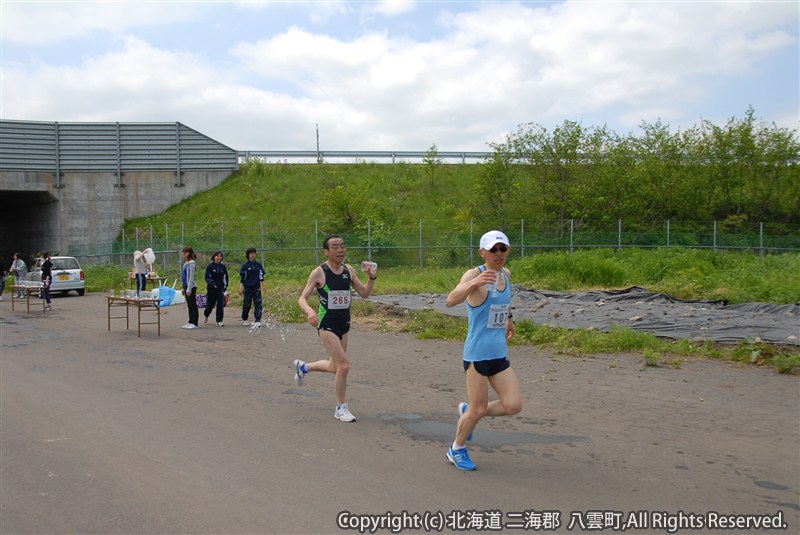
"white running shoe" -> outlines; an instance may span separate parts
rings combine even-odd
[[[334,417],[339,420],[343,422],[352,422],[356,420],[355,416],[349,411],[348,403],[343,403],[335,409]]]
[[[251,322],[247,320],[243,320],[242,323],[243,326],[247,327],[251,325]]]
[[[224,322],[216,322],[216,325],[219,327],[224,327]]]
[[[188,323],[185,324],[180,327],[183,329],[187,329],[190,324]]]
[[[204,324],[207,324],[209,319],[208,315],[207,317],[206,315],[204,318]]]
[[[185,326],[186,329],[197,329],[198,327],[199,326],[190,323]]]
[[[294,375],[294,381],[297,386],[303,386],[304,382],[304,374],[301,370],[301,366],[302,366],[306,363],[298,358],[293,361]]]

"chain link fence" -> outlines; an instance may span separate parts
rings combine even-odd
[[[759,255],[800,250],[800,226],[772,223],[737,224],[734,229],[722,222],[677,222],[633,223],[620,220],[605,224],[573,220],[557,224],[520,220],[503,228],[512,243],[512,256],[523,257],[545,251],[570,251],[594,248],[663,248],[672,247],[751,251]],[[166,270],[179,266],[182,260],[180,252],[184,246],[192,246],[201,260],[208,260],[215,251],[222,250],[228,262],[244,261],[246,248],[255,247],[262,264],[314,265],[323,262],[322,242],[333,230],[321,227],[319,221],[312,221],[308,225],[278,228],[261,223],[257,228],[237,226],[233,223],[196,224],[178,223],[129,229],[113,243],[76,245],[69,248],[68,253],[87,263],[131,265],[133,252],[150,247],[157,255],[156,265]],[[479,259],[476,249],[481,235],[491,228],[473,221],[446,225],[441,222],[420,220],[413,227],[388,231],[370,222],[362,229],[352,232],[338,232],[348,245],[348,261],[354,263],[369,259],[383,266],[430,267],[457,267],[474,265]]]

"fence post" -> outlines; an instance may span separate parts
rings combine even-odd
[[[618,247],[621,251],[622,247],[622,223],[621,219],[618,219]]]
[[[367,246],[368,250],[368,255],[367,260],[370,261],[372,260],[371,253],[371,220],[368,220],[368,242]]]
[[[261,250],[261,260],[262,266],[264,262],[265,248],[264,224],[264,223],[263,219],[262,221],[261,219],[260,226]]]
[[[524,218],[522,218],[520,224],[521,229],[520,232],[520,256],[524,258]]]
[[[666,246],[670,248],[670,220],[667,220],[666,225]]]
[[[716,219],[713,223],[713,249],[716,250],[717,242],[717,224]]]
[[[470,244],[469,248],[470,266],[474,266],[474,220],[470,218]]]
[[[423,254],[422,249],[423,245],[422,232],[422,219],[420,219],[419,222],[419,268],[422,269],[423,265]]]
[[[315,240],[315,249],[314,247],[315,253],[315,264],[318,265],[320,264],[319,259],[319,245],[318,241],[319,237],[318,224],[318,220],[315,220],[315,232],[314,236]]]
[[[123,224],[122,233],[122,249],[120,252],[120,266],[124,266],[124,261],[126,246],[126,232]]]
[[[760,257],[763,258],[764,256],[763,234],[763,222],[760,222],[759,226],[760,228],[759,236],[760,240],[759,239],[760,247]]]
[[[165,273],[167,270],[167,252],[169,249],[169,225],[167,222],[165,225],[165,242],[162,255],[163,262],[163,266]]]
[[[135,234],[136,250],[140,250],[139,241],[139,228],[137,227],[135,227]]]
[[[570,219],[570,253],[571,255],[574,251],[573,247],[574,243],[574,219]]]
[[[224,221],[221,221],[221,235],[220,250],[224,250]]]

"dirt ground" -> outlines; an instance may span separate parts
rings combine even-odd
[[[521,381],[525,406],[519,416],[482,420],[469,449],[479,470],[459,473],[444,457],[455,430],[457,403],[465,398],[460,343],[417,340],[408,335],[385,334],[356,323],[350,337],[349,403],[358,421],[347,425],[332,418],[335,403],[331,375],[311,374],[303,387],[294,386],[290,365],[292,358],[317,359],[324,354],[312,327],[271,323],[253,335],[238,323],[238,308],[226,309],[226,326],[183,330],[187,315],[183,305],[163,308],[161,337],[152,325],[144,326],[141,338],[117,319],[108,331],[106,299],[100,294],[54,298],[54,312],[12,310],[8,293],[0,305],[0,533],[357,533],[357,522],[374,522],[378,533],[497,530],[578,533],[604,527],[606,532],[675,533],[702,526],[696,533],[722,533],[724,522],[751,522],[741,533],[767,532],[751,523],[776,520],[784,533],[800,533],[800,376],[778,375],[774,370],[687,359],[679,367],[645,367],[639,357],[624,354],[579,358],[547,353],[535,347],[511,347],[510,359]]]

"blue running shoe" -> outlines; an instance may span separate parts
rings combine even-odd
[[[460,402],[462,403],[459,403],[458,408],[459,416],[463,415],[468,409],[468,403],[464,402]],[[471,434],[466,438],[468,442],[472,440],[473,436],[473,433],[469,433]]]
[[[452,446],[448,448],[447,454],[447,459],[451,462],[460,470],[469,471],[476,470],[476,465],[471,460],[468,453],[468,449],[464,448],[453,451]]]

